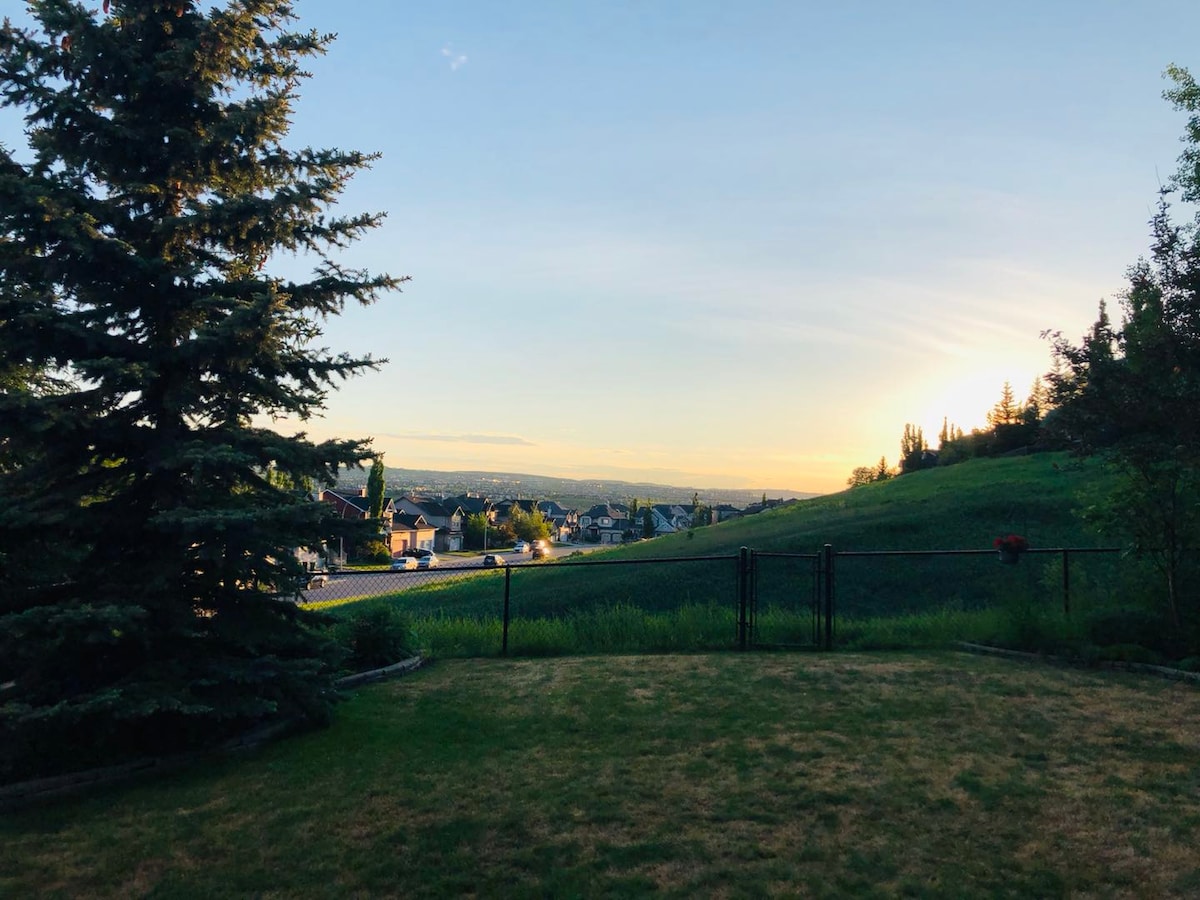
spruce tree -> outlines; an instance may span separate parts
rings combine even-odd
[[[334,482],[341,467],[359,465],[371,452],[360,440],[315,441],[261,424],[286,417],[304,420],[320,408],[334,383],[377,363],[320,348],[321,321],[351,302],[370,303],[399,280],[344,268],[329,255],[377,224],[379,215],[336,216],[328,210],[350,177],[373,159],[364,153],[283,146],[305,58],[324,52],[332,36],[296,30],[291,6],[278,0],[230,0],[207,10],[191,0],[105,0],[102,10],[63,0],[28,3],[32,26],[0,26],[0,110],[24,114],[28,145],[21,153],[0,147],[0,357],[9,372],[54,376],[53,390],[31,377],[0,385],[0,496],[0,779],[211,743],[267,717],[287,715],[315,722],[326,717],[330,698],[325,642],[294,603],[297,550],[333,536],[340,522],[291,485]],[[281,254],[305,254],[315,261],[311,277],[296,282],[272,273]]]
[[[1016,402],[1011,384],[1006,380],[1003,385],[1001,398],[988,413],[987,418],[990,425],[994,427],[1018,424],[1021,419],[1021,409]]]

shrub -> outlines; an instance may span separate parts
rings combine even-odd
[[[1135,645],[1160,652],[1166,651],[1169,642],[1164,617],[1145,609],[1106,609],[1090,616],[1087,622],[1087,636],[1090,641],[1100,647]]]
[[[386,564],[390,562],[391,558],[390,550],[384,542],[377,540],[365,542],[359,547],[356,561],[362,564]]]
[[[409,617],[394,605],[385,602],[363,603],[334,627],[334,634],[345,655],[344,667],[352,671],[364,671],[389,665],[411,656],[414,643]]]

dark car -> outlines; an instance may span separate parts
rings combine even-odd
[[[505,561],[503,557],[497,554],[485,554],[483,561],[483,567],[496,567],[505,565]]]
[[[548,550],[545,546],[535,545],[532,551],[532,560],[541,559],[548,556]]]

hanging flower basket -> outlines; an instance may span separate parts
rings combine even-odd
[[[993,543],[998,553],[1000,564],[1013,565],[1018,563],[1022,553],[1029,548],[1029,543],[1023,536],[1012,534],[996,538]]]

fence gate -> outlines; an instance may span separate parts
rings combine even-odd
[[[795,553],[748,551],[744,632],[749,639],[742,645],[760,649],[805,647],[831,648],[833,642],[834,572],[832,547],[827,545],[822,553]]]

